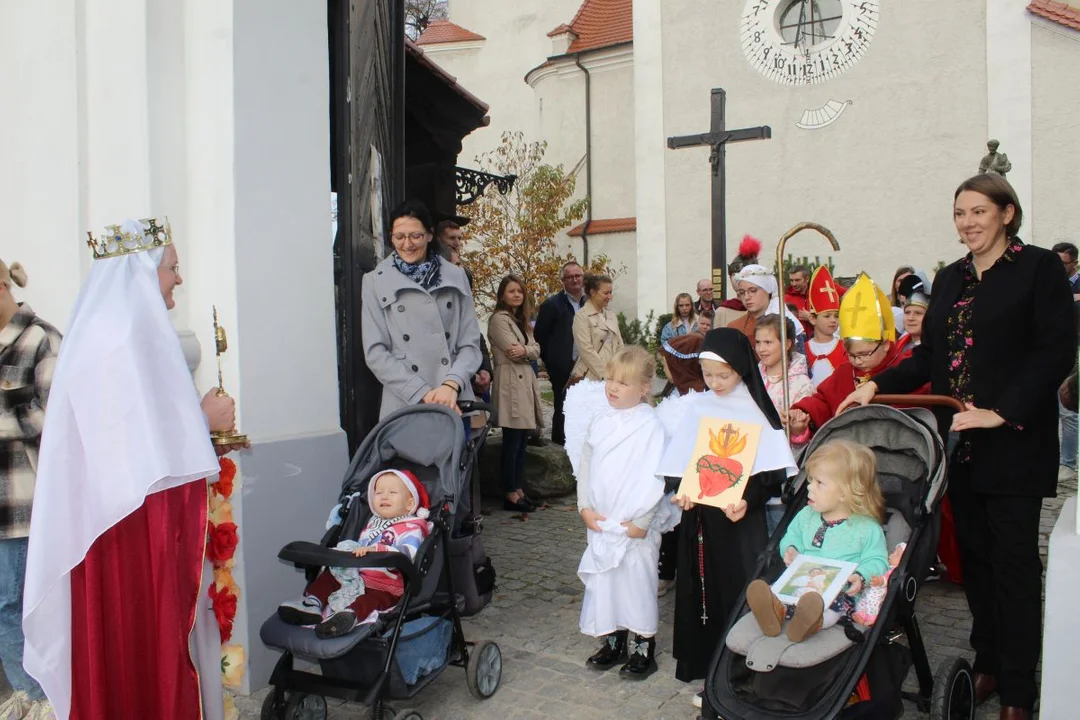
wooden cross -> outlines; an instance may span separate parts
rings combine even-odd
[[[730,446],[732,441],[733,436],[737,437],[738,432],[730,423],[720,431],[723,437],[724,446]]]
[[[830,302],[835,303],[837,298],[837,293],[833,285],[827,281],[825,281],[823,288],[819,288],[819,292],[826,293],[829,298]]]
[[[727,299],[727,283],[723,281],[727,266],[726,255],[726,184],[725,161],[726,147],[728,143],[771,138],[771,127],[761,126],[732,130],[727,130],[725,126],[725,108],[726,92],[721,88],[712,88],[711,93],[711,113],[710,132],[701,134],[671,137],[666,140],[669,149],[706,146],[712,148],[709,159],[712,168],[711,219],[711,261],[714,290],[721,299]]]

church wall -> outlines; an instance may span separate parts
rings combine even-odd
[[[612,68],[591,68],[592,120],[593,217],[599,219],[630,217],[635,216],[634,134],[634,108],[633,67],[628,62]],[[592,64],[586,61],[586,68]]]
[[[956,184],[975,172],[987,140],[984,2],[980,0],[883,2],[879,26],[865,56],[852,68],[821,86],[785,87],[759,74],[746,60],[738,37],[742,3],[717,4],[701,1],[663,5],[664,121],[667,135],[691,134],[709,130],[709,88],[722,86],[727,92],[727,127],[732,128],[769,124],[773,139],[732,144],[727,151],[729,256],[744,233],[752,233],[764,241],[763,257],[771,264],[778,237],[801,220],[815,221],[833,229],[843,249],[835,258],[837,272],[845,276],[864,269],[885,284],[898,264],[913,263],[929,270],[940,260],[951,261],[960,255],[951,221],[951,200]],[[666,150],[668,292],[691,291],[709,257],[710,183],[707,148]],[[820,130],[804,130],[794,126],[805,110],[823,106],[828,100],[854,101],[836,122]],[[787,244],[794,255],[828,255],[825,240],[799,237]]]
[[[523,131],[527,141],[537,140],[537,118],[532,90],[523,80],[527,72],[541,63],[552,54],[552,43],[546,34],[560,24],[571,22],[580,4],[580,0],[552,0],[541,3],[521,3],[502,0],[462,0],[449,3],[449,20],[486,38],[475,48],[442,50],[439,45],[420,46],[432,59],[457,78],[462,85],[490,106],[490,126],[475,131],[464,139],[460,160],[462,165],[474,167],[474,157],[497,147],[503,131]]]
[[[631,320],[638,317],[637,306],[638,279],[633,270],[636,260],[636,233],[632,232],[608,233],[589,236],[590,257],[594,257],[598,254],[608,255],[610,265],[615,273],[613,285],[613,295],[609,306],[612,311],[617,313],[622,312]],[[580,249],[580,238],[572,238],[575,243],[575,248]],[[642,320],[645,314],[641,312]]]
[[[1080,67],[1080,32],[1035,25],[1032,29],[1032,88],[1033,204],[1024,210],[1033,220],[1034,235],[1031,228],[1021,235],[1045,247],[1064,241],[1080,244],[1080,205],[1077,201],[1077,170],[1080,166],[1080,144],[1076,141],[1080,126],[1080,85],[1076,77],[1076,69]]]

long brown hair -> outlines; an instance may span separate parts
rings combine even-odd
[[[681,324],[682,318],[679,313],[679,302],[684,299],[690,301],[690,313],[687,320],[690,325],[689,331],[693,331],[693,327],[697,316],[692,296],[688,293],[679,293],[675,298],[673,308],[673,316],[670,322],[671,328],[676,329]]]
[[[532,335],[529,322],[532,312],[530,297],[523,279],[519,275],[509,274],[502,279],[497,290],[497,299],[495,311],[505,311],[510,315],[526,339]],[[504,294],[507,287],[512,282],[518,284],[523,292],[523,304],[517,308],[512,308],[507,305],[504,298]]]

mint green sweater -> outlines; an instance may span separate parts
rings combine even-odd
[[[868,581],[875,576],[883,575],[889,568],[885,537],[881,524],[869,517],[854,514],[837,525],[826,530],[822,547],[813,547],[814,536],[822,524],[822,516],[807,505],[792,520],[779,546],[781,557],[789,547],[795,547],[799,553],[810,556],[857,563],[857,571]]]

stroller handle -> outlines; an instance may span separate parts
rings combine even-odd
[[[495,409],[493,405],[479,401],[459,401],[457,405],[462,413],[483,412],[494,414]]]
[[[943,395],[890,394],[880,394],[875,396],[871,402],[876,404],[899,405],[913,407],[923,407],[927,408],[940,407],[948,408],[956,412],[963,412],[967,409],[962,402],[955,398]]]

